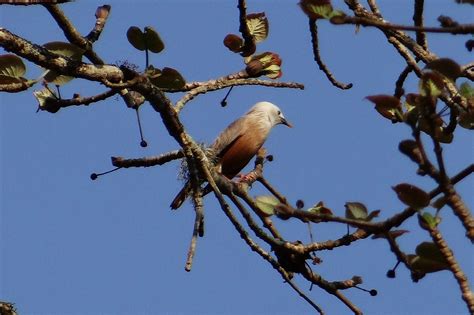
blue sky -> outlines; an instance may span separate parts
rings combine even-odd
[[[140,148],[135,113],[115,98],[91,106],[62,109],[57,114],[37,113],[32,89],[21,94],[0,94],[0,170],[1,176],[0,219],[0,299],[15,302],[21,314],[310,314],[313,310],[291,290],[268,264],[249,250],[228,221],[212,197],[205,198],[206,236],[199,240],[192,272],[184,272],[184,266],[194,218],[191,205],[187,203],[179,211],[171,212],[168,205],[182,184],[177,178],[179,163],[170,163],[160,167],[122,170],[91,182],[89,173],[109,170],[111,156],[136,157],[155,155],[178,148],[162,125],[159,116],[146,104],[141,110],[142,122],[149,147]],[[234,89],[224,109],[219,104],[226,90],[200,96],[182,111],[182,121],[195,140],[210,143],[220,131],[257,101],[268,100],[280,106],[295,128],[275,127],[265,147],[276,159],[265,168],[266,177],[293,202],[302,198],[308,206],[322,200],[339,215],[343,215],[345,201],[361,201],[370,209],[382,209],[381,218],[390,216],[404,208],[390,187],[406,181],[430,191],[434,186],[432,180],[415,176],[415,166],[397,151],[398,142],[410,136],[409,128],[383,120],[363,97],[374,94],[391,94],[404,63],[378,31],[364,27],[356,34],[351,26],[337,27],[320,22],[321,54],[337,78],[355,84],[351,90],[341,91],[331,86],[313,61],[306,18],[294,1],[248,1],[248,12],[266,12],[270,22],[270,36],[257,50],[278,52],[283,60],[283,81],[297,81],[305,84],[305,91],[256,87],[239,87]],[[203,81],[242,70],[242,58],[223,47],[222,41],[227,33],[238,33],[238,13],[235,1],[110,1],[112,13],[96,47],[97,52],[109,63],[128,61],[143,67],[145,57],[128,43],[125,34],[129,26],[154,26],[167,46],[161,54],[151,56],[151,63],[158,67],[168,66],[178,69],[188,81]],[[386,279],[385,274],[397,261],[382,240],[366,240],[349,247],[318,253],[324,262],[313,270],[329,280],[343,280],[359,274],[364,280],[363,287],[378,289],[379,295],[373,298],[357,289],[343,292],[367,314],[465,314],[466,310],[453,277],[447,271],[429,275],[417,284],[411,282],[409,273],[401,266],[395,279]],[[44,8],[0,6],[0,25],[38,44],[65,38]],[[444,209],[441,229],[465,272],[472,279],[474,275],[472,250],[461,226],[448,209]],[[473,136],[459,127],[454,142],[445,148],[448,173],[453,175],[473,161]],[[461,64],[472,61],[472,55],[463,46],[467,36],[429,35],[429,46],[439,57],[449,56]],[[436,26],[439,14],[455,17],[460,22],[472,22],[472,7],[456,5],[453,1],[427,0],[426,25]],[[96,7],[105,3],[94,1],[77,1],[61,6],[80,32],[86,35],[93,26]],[[412,1],[384,1],[379,2],[386,19],[403,24],[411,23]],[[401,227],[413,231],[399,239],[403,250],[412,254],[418,243],[429,240],[429,236],[418,229],[416,219],[411,219]],[[329,314],[345,314],[349,311],[332,296],[315,287],[308,295]],[[105,89],[101,86],[77,80],[61,88],[63,97],[97,94]],[[292,220],[275,222],[287,239],[309,242],[306,226]],[[317,241],[341,237],[347,228],[343,225],[327,224],[312,228]],[[474,182],[471,177],[457,186],[467,205],[474,205],[472,190]],[[406,92],[416,92],[417,82],[412,76],[406,86]],[[29,64],[28,77],[34,78],[42,71]],[[251,191],[254,196],[265,192],[256,184]],[[340,0],[334,5],[347,11]],[[304,290],[310,289],[305,282],[299,282]]]

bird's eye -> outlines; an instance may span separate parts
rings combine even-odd
[[[277,114],[280,115],[281,115],[281,111],[278,111]]]

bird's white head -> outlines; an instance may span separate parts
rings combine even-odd
[[[279,124],[283,124],[291,128],[292,126],[286,119],[283,114],[279,107],[267,101],[262,101],[264,102],[259,102],[254,105],[247,113],[247,114],[257,115],[266,118],[270,123],[272,127]]]

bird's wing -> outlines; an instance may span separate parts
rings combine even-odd
[[[219,135],[211,146],[211,149],[217,158],[222,157],[229,149],[245,132],[248,127],[246,116],[243,116],[232,123]]]

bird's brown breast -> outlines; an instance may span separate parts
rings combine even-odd
[[[248,130],[235,140],[229,147],[223,155],[220,160],[222,174],[228,178],[232,179],[234,177],[244,168],[257,153],[263,144],[269,132],[263,132],[260,130]]]

